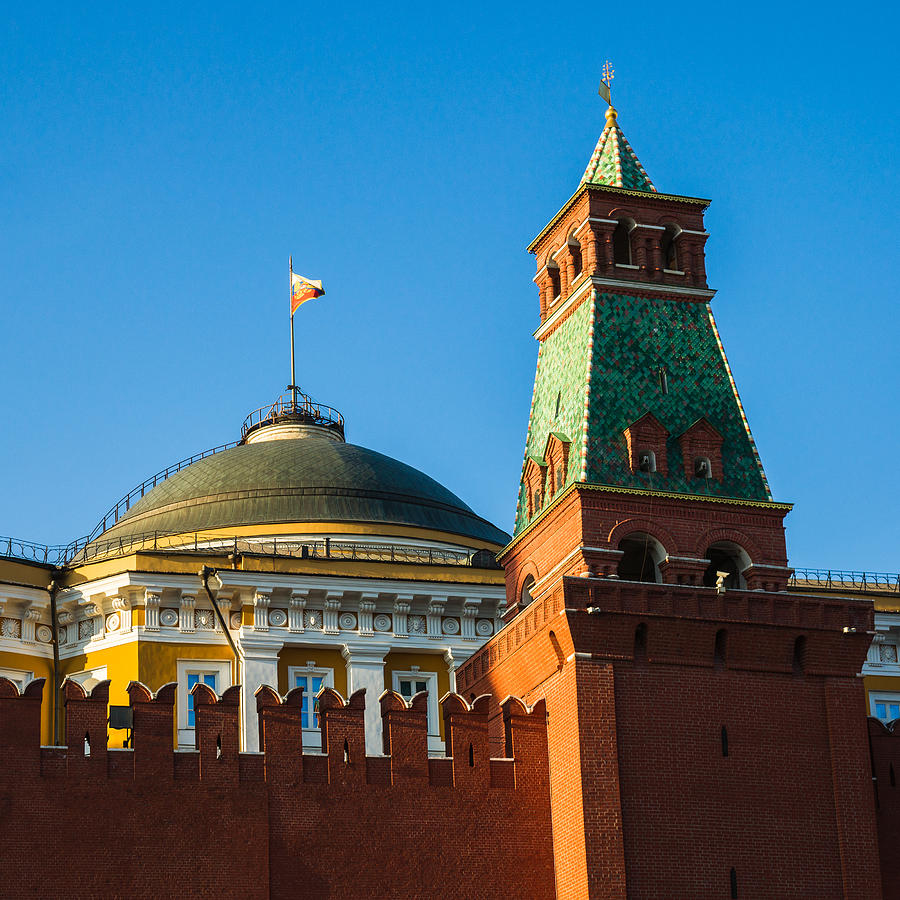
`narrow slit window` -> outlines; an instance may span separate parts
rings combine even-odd
[[[728,735],[727,728],[724,724],[721,728],[721,750],[723,758],[727,758],[729,754]]]
[[[667,370],[662,366],[658,371],[660,388],[663,395],[667,395],[669,391],[667,374]]]
[[[468,750],[468,758],[470,767],[474,767],[475,764],[474,759],[474,751],[473,744],[470,742]]]
[[[731,900],[737,900],[738,896],[737,878],[736,869],[732,867],[730,871],[730,894]]]

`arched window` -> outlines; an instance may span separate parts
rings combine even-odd
[[[573,237],[569,237],[567,246],[573,262],[573,277],[576,278],[581,274],[583,266],[581,244]]]
[[[619,219],[613,234],[613,249],[614,263],[622,265],[632,265],[631,239],[631,233],[635,226],[635,222],[630,219]]]
[[[694,460],[694,477],[700,479],[710,479],[712,471],[710,458],[706,457],[696,457]]]
[[[729,541],[719,541],[707,548],[705,558],[710,559],[710,564],[703,575],[703,585],[710,587],[720,586],[725,589],[746,589],[746,583],[742,573],[752,564],[745,551],[738,545]],[[723,580],[719,586],[719,577]]]
[[[673,223],[667,223],[661,237],[660,247],[661,251],[661,256],[664,269],[675,271],[680,271],[677,250],[678,238],[681,233],[681,228],[677,225]]]
[[[533,600],[531,592],[535,582],[534,576],[528,575],[525,579],[521,588],[519,604],[520,608],[524,608],[530,604]]]
[[[666,558],[666,552],[656,540],[648,535],[635,533],[623,538],[617,548],[624,553],[619,561],[617,572],[620,579],[631,581],[655,583],[661,582],[658,565]]]
[[[547,269],[550,276],[552,288],[552,298],[554,302],[560,298],[561,292],[561,282],[559,266],[554,260],[549,260],[547,264]]]

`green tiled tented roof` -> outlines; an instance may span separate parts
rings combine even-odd
[[[583,183],[601,184],[635,190],[657,192],[655,188],[617,123],[615,111],[611,109],[607,113],[607,124],[601,135],[582,179]]]
[[[112,528],[102,534],[102,540],[155,531],[185,533],[228,528],[265,524],[323,522],[381,523],[426,528],[495,544],[505,544],[510,537],[471,510],[461,499],[427,475],[395,459],[359,446],[322,438],[310,437],[292,440],[273,440],[241,445],[197,461],[152,489]]]
[[[770,502],[771,495],[708,304],[595,292],[541,343],[525,456],[542,455],[550,431],[563,431],[572,436],[566,485],[574,481],[603,485]],[[678,437],[702,416],[722,435],[723,480],[702,481],[686,478]],[[631,472],[624,430],[647,412],[651,412],[668,431],[667,452],[668,474]],[[520,488],[515,530],[516,534],[528,524],[524,489]],[[664,394],[658,373],[665,368],[669,390]],[[557,395],[562,398],[559,417],[554,416]]]

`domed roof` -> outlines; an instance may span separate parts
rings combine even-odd
[[[425,474],[393,458],[359,446],[317,436],[246,443],[195,462],[149,491],[101,539],[115,538],[150,532],[187,533],[252,525],[324,522],[378,523],[426,528],[493,544],[506,545],[509,536],[479,516],[456,495]]]

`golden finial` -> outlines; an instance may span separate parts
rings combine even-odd
[[[614,70],[609,60],[606,60],[603,67],[603,76],[598,91],[599,95],[608,103],[609,107],[606,113],[607,126],[612,126],[615,122],[617,114],[611,103],[611,82],[614,77]]]

